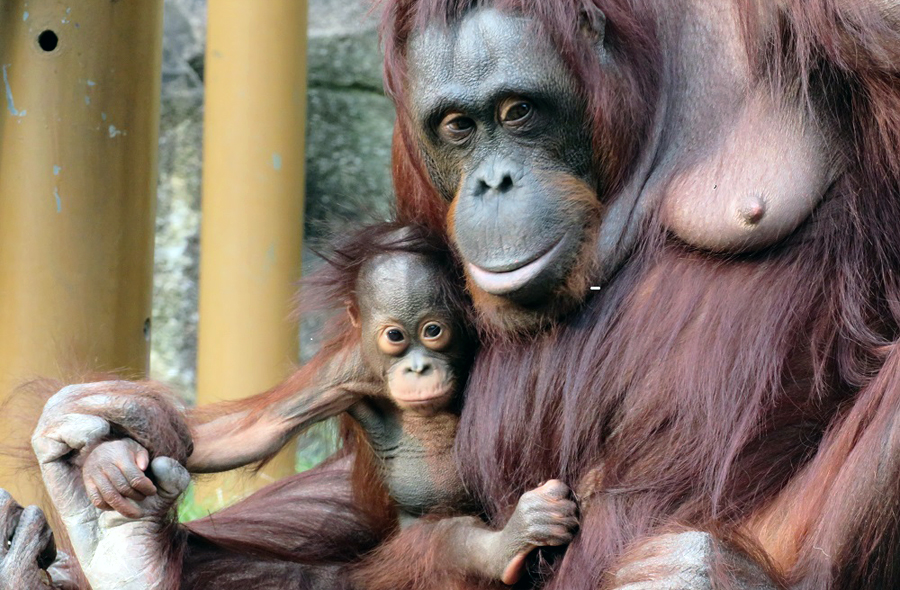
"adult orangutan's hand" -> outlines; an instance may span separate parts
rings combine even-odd
[[[148,496],[136,504],[140,509],[141,518],[127,518],[116,512],[102,510],[94,504],[84,484],[82,468],[92,452],[100,453],[104,461],[115,462],[121,441],[107,441],[111,433],[111,423],[99,415],[78,412],[86,409],[104,415],[103,398],[96,398],[85,408],[82,398],[66,388],[49,401],[32,439],[32,444],[40,464],[45,486],[66,528],[79,564],[94,590],[160,590],[163,584],[167,540],[161,532],[171,519],[169,511],[190,481],[190,476],[181,464],[168,457],[155,457],[147,467],[147,473],[155,483],[156,493]],[[119,400],[111,399],[114,412],[122,409]],[[103,445],[113,445],[112,453]]]
[[[44,440],[33,442],[42,446],[35,450],[48,460],[69,452],[70,448],[82,450],[82,441],[68,441],[81,446],[71,447],[65,441],[57,441],[51,425],[56,428],[63,424],[73,415],[89,418],[93,428],[103,432],[98,436],[91,435],[94,443],[104,438],[131,438],[149,451],[151,457],[168,456],[183,464],[191,453],[193,445],[189,428],[184,418],[182,410],[167,388],[155,382],[139,381],[106,381],[72,385],[63,388],[50,398],[45,406],[38,431],[42,432]]]
[[[67,583],[64,565],[57,553],[52,532],[42,511],[37,506],[21,507],[6,490],[0,489],[0,590],[59,590],[71,588]],[[52,569],[53,575],[47,572]]]

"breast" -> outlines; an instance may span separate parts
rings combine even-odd
[[[838,150],[829,147],[823,132],[810,117],[802,105],[778,104],[766,89],[757,91],[737,113],[736,118],[721,124],[718,144],[685,164],[666,190],[663,205],[664,222],[673,233],[688,244],[706,250],[729,253],[757,250],[776,243],[791,233],[808,217],[823,198],[836,175]]]

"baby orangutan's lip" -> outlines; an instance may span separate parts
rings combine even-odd
[[[437,399],[441,399],[447,396],[451,393],[451,388],[446,386],[425,391],[418,390],[411,392],[394,392],[395,399],[404,403],[412,405],[430,403]]]
[[[401,387],[392,391],[392,395],[396,403],[404,408],[416,411],[426,411],[440,405],[453,395],[454,389],[452,386],[444,385],[435,388],[407,390]]]

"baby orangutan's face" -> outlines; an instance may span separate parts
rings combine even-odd
[[[458,376],[464,356],[458,319],[453,317],[442,303],[439,274],[441,270],[426,257],[407,253],[397,253],[376,257],[361,271],[357,287],[358,310],[362,336],[363,353],[368,364],[385,379],[387,393],[401,409],[429,415],[445,408],[454,400],[460,382]]]

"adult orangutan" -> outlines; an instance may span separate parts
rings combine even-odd
[[[895,0],[781,0],[776,2],[688,0],[494,0],[394,0],[386,5],[387,84],[399,107],[394,169],[401,216],[442,227],[462,260],[484,340],[469,379],[457,441],[458,468],[492,524],[502,524],[522,492],[553,476],[581,491],[581,532],[562,555],[542,551],[524,588],[649,590],[705,588],[887,589],[900,586],[900,349],[900,226],[900,6]],[[323,514],[364,527],[364,506],[337,498],[329,505],[301,480],[320,477],[341,490],[342,463],[338,462],[237,505],[216,521],[197,524],[205,538],[188,537],[183,572],[193,587],[237,588],[258,579],[275,588],[301,587],[315,576],[327,587],[397,588],[466,587],[479,581],[446,567],[434,550],[441,532],[435,522],[411,526],[360,566],[325,565],[355,552],[362,544],[340,545],[350,526],[310,530]],[[133,541],[145,543],[147,564],[164,564],[179,536],[156,533]],[[155,424],[159,411],[149,404],[142,415]],[[276,521],[278,534],[254,538]]]

